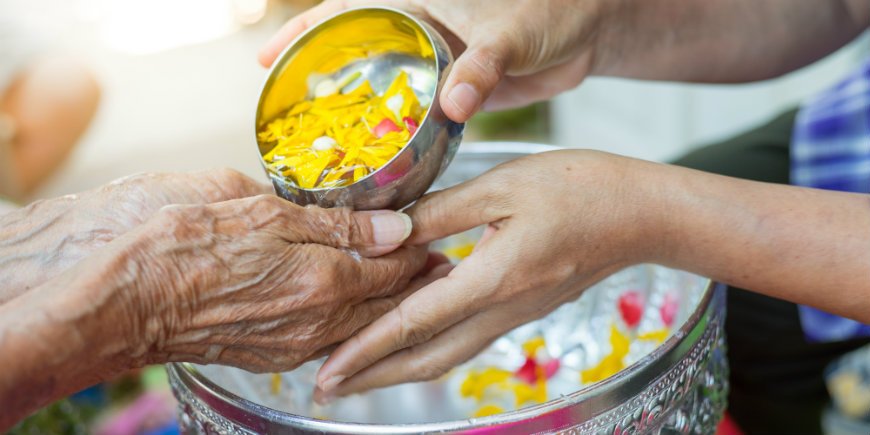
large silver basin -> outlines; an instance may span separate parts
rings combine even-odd
[[[340,400],[326,409],[311,404],[310,392],[319,362],[313,362],[283,376],[285,391],[279,396],[269,395],[270,375],[256,375],[235,368],[171,363],[168,369],[173,390],[180,403],[179,414],[183,432],[193,434],[314,433],[398,434],[427,432],[472,433],[666,434],[677,433],[712,434],[724,410],[728,387],[724,340],[724,289],[705,279],[688,273],[651,265],[640,265],[621,271],[585,292],[577,301],[569,303],[545,318],[514,330],[494,343],[488,350],[452,373],[496,363],[510,365],[518,358],[516,350],[522,340],[535,335],[543,335],[554,354],[562,355],[567,378],[549,390],[548,402],[488,417],[468,418],[469,403],[456,394],[456,376],[438,381],[398,386]],[[630,364],[616,375],[595,384],[574,386],[570,380],[570,364],[588,364],[606,354],[609,324],[614,303],[616,291],[627,287],[644,289],[652,301],[665,291],[676,294],[682,301],[670,337],[660,345],[634,347],[626,358]],[[498,164],[524,155],[556,149],[550,146],[509,143],[466,144],[435,187],[444,187],[473,177]]]

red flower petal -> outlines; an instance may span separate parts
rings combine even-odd
[[[412,118],[408,117],[404,117],[403,120],[411,135],[414,135],[419,126],[416,121]]]
[[[399,126],[396,125],[393,121],[388,118],[384,118],[373,130],[373,134],[378,138],[380,138],[390,132],[398,132],[402,130]]]
[[[665,296],[664,301],[662,305],[659,310],[663,323],[668,327],[672,326],[676,316],[679,306],[679,301],[674,293],[667,293]]]
[[[643,301],[641,295],[635,291],[627,291],[621,295],[618,301],[618,306],[622,319],[629,328],[635,328],[639,323],[643,314]]]
[[[552,359],[544,364],[544,372],[546,379],[550,379],[560,368],[560,359]]]
[[[537,379],[537,375],[536,370],[538,365],[534,359],[527,357],[525,362],[523,366],[514,373],[515,377],[529,384],[535,384]]]

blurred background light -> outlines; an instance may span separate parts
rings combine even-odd
[[[238,30],[241,25],[256,23],[265,15],[266,0],[116,0],[104,4],[105,18],[101,24],[101,38],[107,47],[127,54],[147,54],[205,42],[228,36]]]
[[[246,25],[254,24],[260,21],[265,15],[267,8],[267,0],[233,0],[232,3],[236,20],[241,24]]]

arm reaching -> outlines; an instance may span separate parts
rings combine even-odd
[[[318,400],[399,383],[434,379],[476,354],[495,339],[515,327],[541,317],[578,296],[591,285],[618,270],[636,263],[658,263],[689,271],[773,297],[809,305],[864,322],[870,322],[870,196],[752,182],[597,152],[573,150],[539,154],[509,162],[471,181],[422,198],[411,210],[415,228],[409,243],[426,243],[485,224],[488,228],[473,252],[445,277],[416,292],[334,352],[318,374]]]
[[[268,67],[291,41],[320,20],[347,8],[382,5],[404,9],[434,23],[443,33],[458,57],[444,86],[440,101],[446,115],[456,122],[464,122],[480,109],[495,110],[522,106],[549,98],[577,86],[589,75],[603,75],[645,79],[726,83],[759,80],[784,74],[818,59],[844,45],[870,26],[870,7],[866,0],[711,0],[697,1],[675,0],[442,0],[425,2],[408,0],[328,0],[292,19],[260,50],[260,63]]]
[[[800,304],[808,305],[866,323],[870,322],[870,195],[829,191],[747,181],[684,169],[660,166],[650,168],[665,180],[668,200],[660,210],[658,229],[661,245],[651,250],[648,260],[694,272],[729,284]]]
[[[823,0],[815,1],[769,0],[760,2],[753,0],[711,0],[698,2],[677,0],[621,0],[601,22],[595,46],[596,56],[592,74],[644,79],[720,83],[744,82],[773,78],[812,63],[848,43],[870,27],[870,4],[864,0]]]

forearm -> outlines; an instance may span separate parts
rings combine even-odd
[[[596,41],[593,74],[655,80],[726,83],[759,80],[778,76],[806,65],[840,48],[870,26],[870,9],[865,0],[816,0],[812,1],[790,0],[714,0],[696,1],[674,0],[620,0],[605,9]]]
[[[0,291],[0,305],[30,289],[38,286],[76,263],[95,247],[109,241],[110,235],[95,229],[77,228],[74,224],[73,210],[77,199],[73,197],[65,197],[33,203],[29,206],[0,215],[0,275],[4,283]]]
[[[668,198],[657,206],[661,239],[657,254],[651,257],[655,261],[710,277],[719,281],[774,297],[812,306],[870,324],[870,196],[745,181],[685,169],[661,166],[654,170],[668,173],[664,182],[654,188],[664,190],[661,197]]]
[[[120,179],[99,188],[78,194],[37,202],[26,207],[0,215],[0,278],[4,285],[0,287],[0,305],[29,290],[36,287],[67,270],[120,236],[139,226],[165,206],[173,204],[205,204],[252,196],[266,192],[268,188],[233,170],[212,170],[193,174],[141,174]]]
[[[137,360],[130,356],[123,331],[127,330],[125,316],[119,315],[118,292],[107,291],[109,286],[94,279],[95,273],[85,277],[53,281],[24,294],[0,307],[0,403],[4,404],[0,416],[0,433],[32,412],[53,401],[110,378],[137,364]]]

